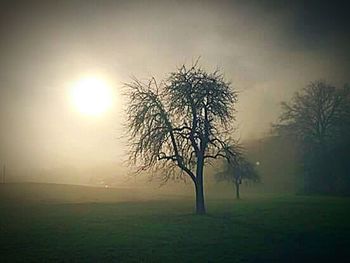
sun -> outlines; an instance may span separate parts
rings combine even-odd
[[[75,83],[72,88],[70,92],[70,96],[74,106],[77,110],[83,114],[87,115],[96,116],[100,115],[110,109],[112,105],[112,91],[110,87],[103,79],[95,77],[84,77]]]

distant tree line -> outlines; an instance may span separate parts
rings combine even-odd
[[[282,102],[282,112],[280,116],[279,122],[273,127],[279,136],[287,136],[297,144],[299,161],[302,165],[302,174],[304,183],[303,192],[308,193],[350,194],[350,89],[349,85],[339,88],[322,81],[317,81],[311,83],[306,87],[294,95],[290,102]]]

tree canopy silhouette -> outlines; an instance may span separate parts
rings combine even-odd
[[[226,181],[230,182],[234,185],[236,192],[236,198],[240,200],[240,186],[243,181],[249,181],[258,182],[260,179],[258,174],[255,168],[255,165],[248,160],[241,152],[237,151],[237,145],[233,150],[236,154],[233,156],[228,155],[228,159],[224,161],[222,170],[214,174],[217,181]]]
[[[344,185],[345,181],[350,187],[350,182],[348,172],[349,167],[344,163],[349,163],[343,158],[349,153],[350,145],[350,87],[345,85],[343,88],[337,88],[322,81],[317,81],[311,83],[300,92],[297,92],[289,103],[283,102],[282,107],[283,111],[280,117],[279,123],[275,126],[280,134],[284,134],[293,137],[298,144],[301,152],[304,170],[306,191],[327,192],[334,192],[337,184]]]
[[[166,80],[158,84],[154,77],[145,83],[135,78],[131,83],[126,84],[126,95],[130,98],[127,110],[130,139],[130,160],[138,166],[140,170],[147,170],[161,175],[164,182],[170,179],[178,179],[188,176],[194,184],[196,196],[196,212],[203,215],[206,211],[204,198],[203,179],[204,165],[211,160],[221,157],[226,158],[228,154],[235,155],[234,148],[228,148],[229,143],[233,143],[230,137],[233,130],[233,123],[235,119],[235,111],[234,107],[237,100],[237,94],[229,82],[225,81],[223,75],[218,71],[208,73],[196,64],[188,68],[184,65],[170,75]]]

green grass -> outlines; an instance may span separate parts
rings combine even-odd
[[[74,262],[332,262],[342,257],[349,258],[350,232],[350,199],[346,198],[263,195],[249,196],[239,202],[229,199],[207,200],[208,215],[200,216],[193,215],[193,200],[184,198],[158,200],[150,198],[144,200],[132,198],[128,201],[128,194],[121,195],[122,190],[108,188],[108,194],[102,189],[72,186],[38,185],[14,185],[0,188],[0,262],[41,262],[45,261]],[[40,190],[58,196],[50,202],[42,198],[47,198],[47,193],[40,198]],[[28,191],[36,196],[30,200]],[[32,190],[24,191],[23,186]],[[60,192],[64,193],[64,198],[60,196]],[[115,197],[120,198],[112,203]],[[22,190],[14,194],[18,188]]]

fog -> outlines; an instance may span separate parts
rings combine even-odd
[[[129,82],[132,75],[142,79],[154,76],[161,80],[183,63],[190,64],[200,56],[200,65],[209,70],[220,69],[240,93],[237,108],[237,137],[244,141],[250,141],[262,138],[268,134],[272,122],[276,121],[281,101],[289,99],[294,92],[313,80],[324,79],[336,85],[342,85],[349,80],[348,75],[350,67],[349,36],[347,25],[349,19],[343,6],[319,3],[315,6],[316,1],[263,1],[211,1],[5,1],[0,4],[0,118],[1,122],[0,141],[0,164],[6,164],[8,180],[27,180],[45,182],[88,183],[102,175],[115,178],[120,184],[127,184],[126,149],[124,101],[121,90],[124,82]],[[69,100],[69,91],[75,81],[83,76],[99,76],[107,81],[113,90],[113,107],[100,116],[84,116],[76,110]]]

